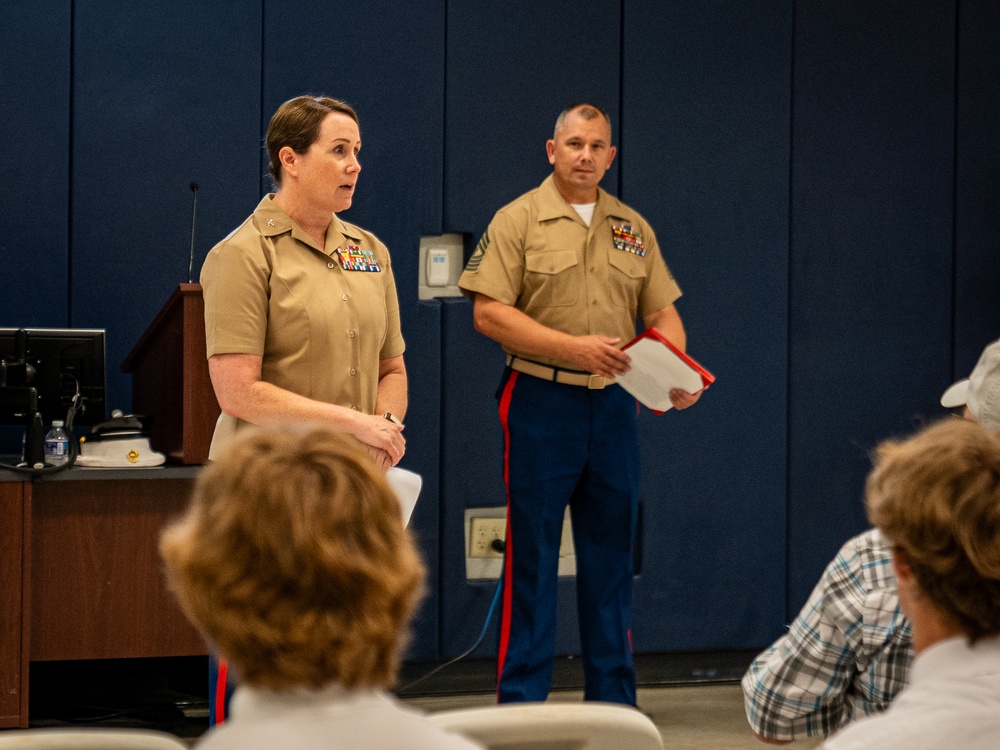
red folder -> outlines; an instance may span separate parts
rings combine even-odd
[[[674,388],[680,388],[692,394],[708,387],[715,381],[715,376],[687,354],[681,351],[655,329],[650,328],[622,347],[622,351],[631,349],[632,369],[623,376],[618,376],[615,381],[656,414],[661,414],[672,408],[668,392]]]

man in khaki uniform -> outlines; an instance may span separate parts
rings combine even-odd
[[[619,348],[634,337],[637,314],[683,351],[686,336],[674,304],[681,293],[662,259],[651,227],[637,212],[597,187],[615,157],[608,115],[593,105],[579,104],[562,111],[546,148],[554,173],[538,187],[497,212],[458,282],[464,293],[474,300],[475,329],[504,346],[508,366],[501,385],[499,414],[505,437],[504,472],[508,495],[507,540],[498,667],[498,701],[544,701],[550,687],[554,653],[557,568],[563,513],[570,506],[577,560],[578,605],[587,699],[635,705],[635,677],[631,654],[632,546],[639,494],[637,402],[612,380],[629,369],[629,356]],[[670,394],[675,408],[688,408],[699,396],[676,390]]]

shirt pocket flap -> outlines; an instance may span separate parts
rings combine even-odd
[[[570,250],[556,251],[530,254],[525,256],[525,267],[528,272],[546,274],[558,274],[578,264],[577,252]]]
[[[632,279],[637,279],[644,278],[647,274],[646,264],[643,258],[627,252],[615,249],[612,249],[609,253],[609,261],[611,265]]]

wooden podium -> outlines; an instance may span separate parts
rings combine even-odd
[[[212,387],[207,364],[203,298],[200,283],[180,283],[122,364],[121,370],[133,376],[133,412],[150,417],[150,441],[153,449],[165,454],[169,462],[190,465],[200,465],[206,463],[216,422],[221,412]]]

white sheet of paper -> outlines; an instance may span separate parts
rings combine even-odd
[[[695,393],[703,389],[703,382],[700,373],[693,369],[666,346],[652,338],[643,338],[628,348],[627,352],[631,358],[631,368],[629,372],[616,378],[616,382],[644,405],[656,411],[667,411],[673,407],[669,397],[670,390],[678,388],[689,393]]]
[[[411,517],[422,487],[422,478],[419,474],[397,467],[390,467],[386,474],[387,481],[395,493],[400,503],[404,524],[408,526]]]

